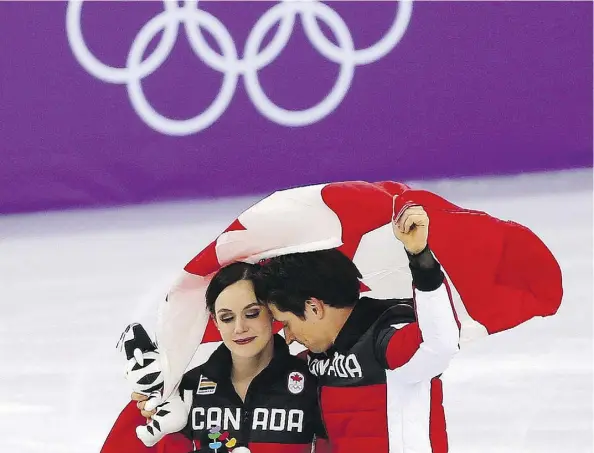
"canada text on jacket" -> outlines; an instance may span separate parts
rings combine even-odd
[[[296,409],[281,409],[255,408],[253,414],[251,430],[274,431],[303,432],[304,411]],[[217,426],[221,426],[223,430],[240,430],[241,408],[199,407],[195,407],[192,411],[192,427],[195,431],[207,429]]]
[[[333,358],[321,359],[316,358],[311,360],[309,363],[309,369],[312,374],[317,376],[332,375],[344,378],[362,378],[363,374],[362,369],[354,353],[345,356],[336,351],[334,354]]]

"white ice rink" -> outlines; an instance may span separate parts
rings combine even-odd
[[[122,330],[129,322],[140,321],[153,331],[157,303],[184,264],[257,198],[166,204],[116,209],[8,216],[0,216],[0,453],[97,453],[118,413],[130,396],[123,375],[123,357],[114,348]],[[501,218],[512,219],[530,227],[551,249],[561,264],[564,275],[565,298],[558,314],[551,318],[534,320],[513,330],[480,341],[461,352],[443,377],[451,453],[585,453],[593,451],[593,396],[592,363],[593,309],[592,170],[564,172],[491,179],[418,183],[413,186],[430,189],[462,206],[483,210]]]

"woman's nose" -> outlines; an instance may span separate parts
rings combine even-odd
[[[244,332],[247,330],[245,321],[242,319],[238,317],[236,320],[234,328],[234,332],[237,334],[239,334]]]

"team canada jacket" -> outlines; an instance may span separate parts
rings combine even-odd
[[[427,248],[421,256],[410,257],[414,288],[414,300],[381,300],[361,298],[341,330],[332,348],[324,354],[309,354],[309,370],[319,378],[321,407],[330,445],[333,453],[446,453],[448,448],[440,376],[458,349],[459,328],[453,309],[450,294],[439,265]]]
[[[224,453],[238,446],[247,446],[252,453],[271,453],[275,452],[292,453],[309,453],[315,437],[324,435],[318,403],[316,379],[309,374],[306,362],[290,354],[289,349],[281,336],[274,335],[274,355],[270,364],[251,382],[244,403],[239,397],[231,384],[231,357],[229,351],[223,344],[216,350],[205,364],[187,373],[180,386],[181,392],[191,389],[194,393],[188,424],[183,433],[192,440],[200,452],[214,452],[213,446],[219,445],[217,453]],[[212,439],[213,427],[220,427],[221,436],[217,439]]]
[[[187,426],[180,432],[167,435],[152,447],[145,447],[136,436],[135,427],[146,423],[133,401],[120,414],[102,449],[101,453],[187,453],[195,451],[202,453],[227,453],[240,446],[248,447],[251,453],[311,453],[312,443],[316,442],[316,453],[323,453],[328,451],[318,403],[316,379],[309,373],[306,361],[291,355],[282,337],[274,335],[274,354],[270,364],[251,382],[244,403],[235,391],[230,379],[231,369],[231,354],[223,344],[214,352],[206,363],[186,373],[180,385],[180,393],[187,396],[190,391],[192,403]]]

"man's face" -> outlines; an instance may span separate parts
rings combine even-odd
[[[281,311],[273,304],[268,304],[269,308],[274,318],[283,324],[284,328],[284,334],[287,344],[291,344],[294,340],[300,343],[312,352],[317,353],[324,352],[331,347],[331,342],[324,327],[325,323],[316,313],[312,312],[311,307],[306,305],[305,316],[305,320],[290,312],[285,312]]]

